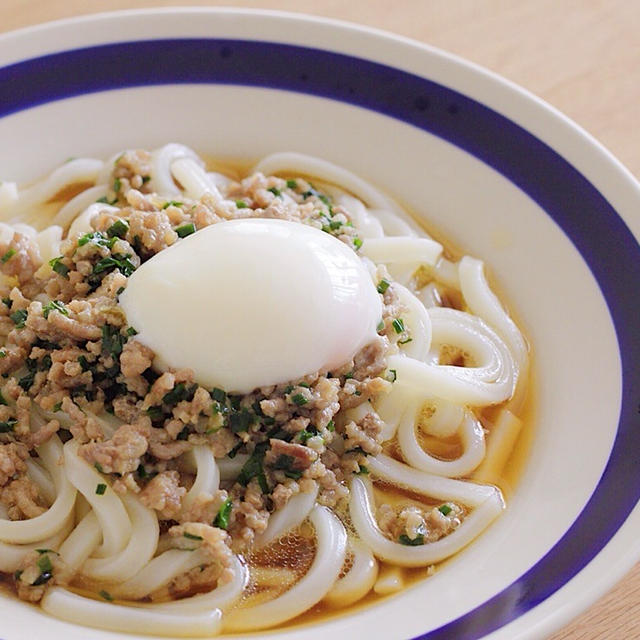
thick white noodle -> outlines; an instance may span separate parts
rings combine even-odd
[[[351,483],[350,515],[360,538],[373,552],[377,557],[385,561],[408,567],[425,566],[444,560],[459,551],[474,539],[502,512],[503,502],[499,491],[493,487],[490,496],[473,510],[453,532],[436,541],[417,546],[407,546],[390,540],[380,531],[375,518],[375,507],[371,482],[356,476]]]
[[[464,407],[441,399],[433,398],[428,401],[430,407],[432,411],[431,415],[427,417],[422,416],[421,425],[424,431],[429,434],[441,438],[447,438],[452,436],[458,431],[460,424],[465,416],[466,411]]]
[[[345,607],[361,599],[372,589],[378,576],[379,565],[371,550],[359,540],[349,536],[347,549],[352,557],[352,565],[346,575],[338,579],[324,599],[327,604],[336,607]]]
[[[461,456],[452,460],[441,460],[425,452],[419,444],[416,434],[416,424],[419,413],[420,407],[414,407],[413,411],[409,410],[401,422],[398,431],[398,443],[404,458],[414,468],[433,474],[452,478],[465,476],[475,469],[483,460],[485,453],[485,444],[483,427],[469,410],[458,427],[463,447],[463,452]]]
[[[52,536],[37,541],[29,544],[19,545],[0,542],[0,571],[8,573],[13,573],[19,568],[25,556],[32,551],[36,549],[48,549],[57,550],[61,544],[69,534],[73,527],[73,517],[69,516],[64,523],[62,528]]]
[[[307,517],[314,506],[318,493],[318,486],[314,482],[314,489],[308,493],[301,492],[291,497],[285,506],[281,509],[275,512],[270,516],[267,528],[260,534],[256,538],[254,542],[254,548],[259,549],[271,543],[302,523]]]
[[[51,222],[51,224],[59,225],[60,227],[65,228],[69,225],[79,216],[81,212],[87,209],[90,205],[94,204],[101,198],[107,195],[107,186],[101,184],[84,190],[69,201],[59,210]],[[104,206],[110,207],[108,204]]]
[[[4,182],[0,181],[0,217],[4,218],[5,217],[3,212],[8,212],[12,206],[14,206],[18,199],[18,190],[16,182]]]
[[[39,250],[43,263],[48,263],[51,259],[60,255],[60,247],[62,235],[62,227],[56,225],[52,225],[47,227],[36,235],[35,240]]]
[[[215,494],[219,487],[220,473],[211,449],[208,445],[201,445],[194,447],[191,453],[195,461],[196,471],[196,477],[192,486],[183,499],[181,508],[186,509],[191,506],[196,498],[202,493]]]
[[[89,558],[82,567],[82,574],[90,578],[97,580],[122,582],[132,577],[142,570],[144,566],[148,564],[155,554],[157,548],[159,535],[159,526],[156,511],[145,506],[136,498],[130,495],[124,495],[122,499],[132,524],[132,532],[126,547],[121,551],[111,556],[103,558]]]
[[[221,480],[234,480],[240,472],[242,468],[249,458],[249,454],[242,454],[238,453],[232,458],[225,457],[216,459],[216,463],[218,467]]]
[[[76,183],[85,182],[95,182],[99,172],[103,165],[102,161],[94,159],[73,159],[57,168],[44,179],[37,182],[30,187],[18,193],[18,200],[11,205],[12,218],[17,219],[24,215],[33,207],[44,203],[66,186]]]
[[[393,286],[398,295],[399,302],[406,308],[402,315],[405,326],[409,331],[411,341],[403,345],[399,345],[402,350],[407,356],[424,361],[427,357],[431,346],[432,334],[432,325],[430,315],[425,307],[416,296],[405,287],[394,282]]]
[[[93,219],[102,212],[114,213],[115,214],[121,211],[117,208],[110,205],[95,202],[90,205],[79,215],[72,221],[66,236],[70,238],[77,234],[83,234],[93,231],[92,222]]]
[[[442,306],[442,301],[440,293],[437,286],[433,281],[420,290],[417,295],[418,298],[426,308],[438,307]]]
[[[279,152],[267,156],[261,160],[253,167],[252,172],[261,172],[266,175],[289,171],[293,171],[299,174],[307,175],[337,185],[353,194],[370,208],[383,209],[402,215],[402,210],[396,203],[366,181],[344,168],[322,159],[295,152]]]
[[[497,297],[490,288],[484,274],[484,265],[482,261],[465,255],[461,260],[458,267],[461,290],[466,302],[473,314],[478,316],[491,326],[507,345],[511,351],[514,360],[519,369],[525,368],[528,357],[528,350],[526,342],[520,331],[505,310]]]
[[[377,477],[415,492],[443,501],[450,500],[471,507],[476,507],[483,503],[497,491],[496,487],[433,475],[415,469],[384,454],[380,454],[375,457],[369,457],[367,464],[371,473]]]
[[[107,557],[112,556],[125,548],[131,536],[132,527],[130,519],[120,498],[112,489],[105,478],[78,455],[78,442],[70,439],[64,446],[64,456],[65,468],[68,479],[72,483],[91,505],[101,526],[103,541],[101,545],[93,554],[97,557]],[[106,484],[106,490],[102,495],[96,492],[98,484]]]
[[[384,231],[381,224],[378,219],[371,215],[362,201],[347,194],[343,193],[335,199],[336,204],[343,206],[349,213],[360,237],[365,239],[370,238],[380,238],[384,237]]]
[[[198,566],[206,563],[206,558],[197,548],[193,550],[171,549],[154,558],[149,562],[135,575],[131,578],[110,588],[110,594],[123,599],[139,599],[165,586],[176,577]]]
[[[224,630],[231,632],[248,631],[271,627],[284,622],[302,613],[324,598],[331,588],[340,574],[346,554],[347,534],[340,520],[326,507],[315,506],[311,512],[309,519],[315,530],[317,543],[316,553],[311,566],[303,578],[282,595],[272,600],[255,606],[248,610],[238,608],[229,612],[224,621]]]
[[[56,497],[56,489],[50,474],[37,463],[34,459],[30,458],[25,461],[27,468],[27,473],[29,477],[38,487],[40,494],[46,501],[49,506],[53,503]]]
[[[417,232],[418,227],[409,217],[406,213],[402,215],[398,212],[394,212],[382,209],[368,208],[369,214],[378,220],[383,228],[384,236],[388,237],[403,236],[407,236],[414,237],[419,234]],[[427,235],[421,228],[420,235]]]
[[[171,169],[174,162],[183,158],[189,158],[193,160],[197,163],[202,163],[201,159],[197,156],[193,150],[183,145],[171,143],[153,151],[151,155],[152,159],[152,166],[151,179],[148,185],[151,191],[163,196],[171,197],[181,195],[181,191],[175,183],[172,176]]]
[[[159,608],[155,610],[150,607],[128,606],[95,600],[78,595],[59,587],[53,587],[45,595],[41,603],[42,608],[51,615],[76,624],[129,634],[133,633],[148,635],[153,634],[176,637],[211,637],[220,633],[222,613],[218,608],[199,613],[189,613],[184,614],[167,612]]]
[[[171,174],[179,181],[188,197],[198,201],[205,193],[210,193],[216,201],[222,200],[222,196],[215,182],[199,163],[192,158],[185,157],[172,162],[171,167]]]
[[[178,600],[155,605],[147,605],[160,610],[169,612],[194,613],[215,609],[225,611],[240,598],[249,580],[249,571],[237,556],[233,556],[231,568],[233,572],[233,577],[231,581],[208,592],[199,594]]]
[[[90,510],[77,524],[61,546],[59,550],[60,555],[64,561],[68,570],[72,573],[76,571],[80,568],[100,542],[102,537],[100,526],[94,512]]]
[[[52,477],[56,488],[56,498],[50,508],[42,514],[28,520],[12,521],[0,520],[0,541],[18,544],[24,544],[38,541],[53,535],[64,526],[73,509],[77,491],[67,478],[64,467],[58,463],[62,457],[62,444],[57,436],[53,436],[50,440],[37,448],[40,459]]]
[[[405,264],[410,263],[417,263],[412,268],[413,272],[420,264],[424,264],[433,266],[439,259],[443,249],[442,245],[428,238],[408,237],[386,237],[384,238],[372,238],[365,241],[362,246],[360,253],[376,263],[392,264],[397,263]]]
[[[400,385],[394,384],[390,392],[375,399],[374,404],[376,411],[384,424],[382,431],[381,436],[383,442],[390,440],[395,436],[400,422],[403,418],[405,413],[408,409],[408,399],[414,395],[412,390],[404,388]]]
[[[483,406],[500,403],[512,396],[515,384],[515,372],[510,352],[500,338],[482,320],[465,312],[442,308],[433,308],[428,310],[432,323],[432,346],[449,345],[458,347],[472,356],[477,364],[474,368],[427,364],[402,355],[393,355],[388,358],[388,368],[397,371],[397,384],[460,404]]]

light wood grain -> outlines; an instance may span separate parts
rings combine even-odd
[[[566,113],[601,141],[639,178],[640,174],[640,6],[639,0],[455,0],[285,0],[268,2],[263,0],[226,1],[222,3],[199,0],[109,0],[0,0],[0,32],[58,18],[115,9],[154,6],[239,6],[297,11],[346,20],[392,31],[447,50],[485,66],[520,84]],[[552,640],[631,640],[640,638],[640,568],[639,564],[616,588],[570,625],[552,636]]]

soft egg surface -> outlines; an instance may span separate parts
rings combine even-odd
[[[381,315],[381,302],[370,275],[354,251],[329,234],[304,224],[279,220],[251,219],[222,222],[202,229],[149,259],[132,274],[119,300],[129,322],[140,334],[136,337],[156,353],[156,368],[191,368],[199,384],[244,394],[257,387],[290,381],[321,370],[335,368],[350,360],[358,350],[374,338]]]

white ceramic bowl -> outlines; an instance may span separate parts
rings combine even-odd
[[[175,140],[216,156],[254,158],[279,149],[311,153],[346,166],[396,196],[466,252],[487,260],[506,300],[516,312],[533,346],[537,400],[534,438],[524,471],[504,516],[479,539],[432,578],[379,605],[317,625],[278,633],[279,638],[365,637],[370,638],[522,638],[541,637],[567,621],[607,589],[639,558],[640,477],[638,473],[640,377],[640,325],[636,293],[640,275],[640,188],[628,172],[585,132],[533,96],[489,73],[446,54],[400,38],[344,24],[277,13],[195,9],[133,12],[89,17],[32,28],[0,37],[0,178],[21,181],[41,175],[73,155],[105,156],[127,146],[153,147]],[[30,637],[81,640],[118,637],[111,633],[70,626],[11,598],[0,599],[0,636],[6,640]]]

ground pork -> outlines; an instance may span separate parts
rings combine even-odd
[[[131,377],[140,375],[150,367],[153,361],[154,355],[153,351],[136,340],[133,340],[126,343],[120,356],[120,363],[122,375],[126,377]]]
[[[19,520],[31,518],[38,516],[46,511],[46,506],[37,486],[32,482],[28,476],[24,475],[13,481],[3,488],[0,494],[0,501],[7,507],[8,515],[11,520]]]
[[[141,458],[146,452],[148,448],[149,426],[144,424],[125,424],[118,428],[111,439],[101,442],[91,442],[80,447],[79,453],[88,463],[98,466],[105,473],[116,473],[123,474],[134,471],[139,467]]]
[[[193,593],[203,589],[210,590],[215,583],[222,585],[232,581],[234,573],[232,569],[233,553],[229,545],[229,535],[221,529],[202,523],[189,522],[184,524],[171,527],[168,532],[174,547],[181,549],[197,549],[204,557],[207,563],[205,567],[199,567],[173,580],[169,587],[170,593],[175,597]]]
[[[463,508],[453,502],[431,508],[414,505],[410,505],[397,509],[386,503],[379,506],[376,514],[378,525],[383,533],[390,539],[407,544],[421,544],[434,542],[447,535],[459,526],[464,516]]]
[[[21,475],[26,473],[26,466],[25,462],[29,457],[28,448],[20,443],[9,443],[7,444],[0,444],[0,486],[5,486],[8,481]]]
[[[182,499],[186,493],[186,489],[180,485],[180,477],[177,471],[165,471],[155,476],[138,495],[142,503],[158,512],[158,517],[164,520],[175,519],[180,512]]]

